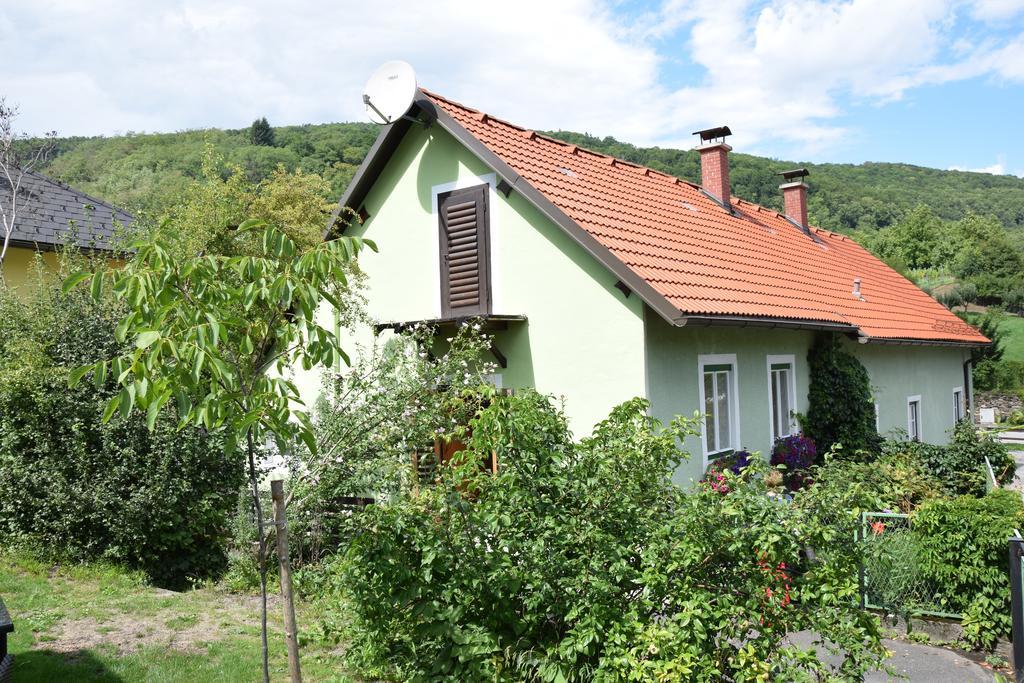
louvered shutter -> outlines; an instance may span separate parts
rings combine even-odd
[[[439,195],[438,199],[440,231],[442,312],[443,317],[455,317],[490,314],[491,309],[489,259],[489,227],[486,184]]]

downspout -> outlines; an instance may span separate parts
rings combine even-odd
[[[973,387],[972,358],[969,354],[967,360],[964,361],[963,365],[964,385],[966,394],[967,412],[967,417],[970,418],[971,424],[975,424],[976,419],[975,414],[975,405]]]

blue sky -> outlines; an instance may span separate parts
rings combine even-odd
[[[711,125],[730,124],[734,149],[786,159],[822,162],[903,161],[922,165],[1024,175],[1024,0],[605,0],[519,0],[513,4],[440,0],[411,2],[223,0],[36,0],[0,5],[0,49],[16,57],[0,74],[0,95],[21,106],[20,128],[33,133],[54,129],[64,135],[244,126],[263,114],[274,124],[361,120],[360,90],[376,64],[401,58],[415,66],[421,85],[489,113],[537,129],[568,129],[669,147],[691,147],[690,131]]]

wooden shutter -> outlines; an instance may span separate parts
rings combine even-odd
[[[491,296],[489,260],[489,221],[487,199],[487,184],[441,194],[438,198],[440,233],[442,314],[444,318],[489,314],[491,310]]]

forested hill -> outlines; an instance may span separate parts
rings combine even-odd
[[[158,211],[175,197],[189,180],[200,175],[207,143],[229,164],[241,166],[252,180],[259,180],[279,164],[325,175],[338,197],[373,141],[378,130],[371,124],[344,123],[278,127],[254,137],[254,129],[189,131],[165,134],[129,134],[115,137],[61,138],[45,173],[134,212]],[[929,205],[937,216],[950,222],[970,213],[995,216],[1007,229],[1024,228],[1024,178],[932,169],[903,164],[811,164],[732,153],[732,181],[735,194],[774,208],[781,208],[778,171],[803,165],[810,169],[810,212],[813,223],[835,230],[888,227],[919,204]],[[697,152],[671,149],[637,147],[608,137],[602,138],[570,132],[556,132],[551,135],[573,143],[695,181],[700,178]]]

